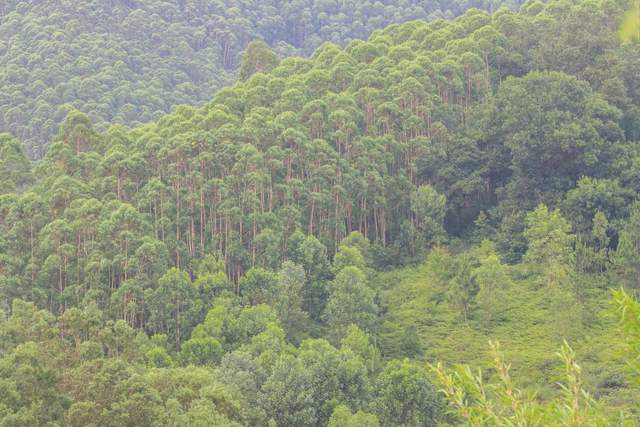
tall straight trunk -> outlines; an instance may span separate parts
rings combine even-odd
[[[335,215],[334,222],[335,220],[334,239],[334,251],[337,251],[338,241],[338,225],[339,217],[338,219],[339,211],[339,195],[336,191],[335,204]]]
[[[126,282],[128,275],[128,238],[125,237],[124,246],[124,256],[125,254],[124,261],[124,279]]]
[[[175,185],[176,197],[176,246],[176,267],[180,269],[180,261],[179,244],[181,236],[180,235],[180,212],[181,208],[180,187],[179,163],[179,159],[176,159],[176,181]]]
[[[314,226],[315,206],[315,199],[312,199],[311,204],[309,219],[308,229],[308,233],[309,235],[313,235],[314,230]]]
[[[31,255],[30,262],[32,262],[34,258],[34,227],[33,222],[30,222],[30,247]],[[35,269],[32,268],[31,276],[32,284],[35,280]]]
[[[200,194],[200,227],[199,231],[200,237],[200,241],[201,255],[204,255],[205,251],[206,227],[206,212],[205,203],[204,186],[202,184]]]
[[[176,324],[176,350],[178,351],[180,350],[181,342],[181,336],[180,332],[181,328],[180,307],[180,301],[178,297],[177,303]]]

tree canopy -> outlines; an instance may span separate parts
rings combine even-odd
[[[1,41],[0,53],[43,75],[36,93],[67,97],[78,105],[41,113],[55,125],[41,126],[37,115],[27,116],[48,142],[43,159],[29,160],[32,135],[13,129],[0,135],[0,425],[257,425],[261,426],[616,425],[638,422],[637,354],[640,236],[640,43],[618,36],[630,4],[625,0],[530,0],[517,12],[493,2],[445,2],[453,14],[469,5],[482,6],[453,19],[437,19],[439,3],[375,2],[362,9],[347,2],[163,2],[138,0],[101,2],[85,12],[68,2],[3,3],[0,9],[2,37],[23,37],[24,46],[40,46],[52,62],[38,68],[19,43]],[[98,63],[118,73],[105,88],[106,117],[97,121],[73,83],[98,90],[91,71]],[[168,103],[147,115],[121,105],[145,105],[135,87],[153,87],[162,102],[175,103],[173,87],[189,94],[167,115]],[[103,48],[113,42],[104,32],[122,38],[122,64],[110,66],[84,39],[91,33]],[[21,68],[8,65],[0,73],[12,82],[0,100],[25,107]],[[220,60],[225,71],[217,84],[193,73],[199,60],[213,71]],[[47,88],[71,55],[80,76]],[[239,81],[211,94],[238,67]],[[12,107],[1,111],[15,123],[26,115]],[[500,339],[505,350],[484,351],[489,340]],[[335,35],[336,40],[302,31],[316,27]],[[233,22],[233,40],[214,31]],[[49,19],[64,24],[64,32],[47,32]],[[287,56],[319,46],[310,57]],[[612,288],[614,305],[621,329],[611,319]],[[56,41],[63,52],[46,49],[47,41]],[[129,118],[108,116],[123,107]],[[148,35],[162,42],[147,50]],[[23,26],[25,16],[43,23]],[[213,10],[225,14],[208,22]]]
[[[205,1],[125,0],[102,1],[42,0],[33,1],[3,0],[0,6],[0,99],[0,133],[9,132],[27,144],[27,152],[31,158],[41,158],[63,119],[72,110],[83,111],[101,131],[112,122],[136,127],[157,120],[180,104],[203,105],[220,89],[232,81],[241,63],[242,53],[253,39],[263,40],[281,56],[309,55],[325,41],[344,46],[354,39],[365,39],[374,31],[391,24],[417,19],[431,20],[458,16],[472,6],[494,11],[501,3],[515,8],[522,0],[476,0],[400,1],[396,0],[345,2],[318,0]]]

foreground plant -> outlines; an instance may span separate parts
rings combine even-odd
[[[460,365],[448,370],[441,363],[431,367],[436,376],[446,400],[449,402],[452,413],[462,424],[470,426],[512,426],[522,427],[545,426],[587,426],[634,425],[622,416],[615,420],[609,420],[595,400],[584,388],[581,377],[581,368],[576,361],[575,354],[566,341],[557,355],[565,367],[565,382],[559,385],[561,392],[557,399],[550,402],[540,402],[534,393],[527,393],[515,387],[509,372],[511,365],[505,362],[504,357],[497,343],[490,343],[494,366],[498,381],[494,383],[485,383],[481,369],[474,373],[468,365]]]

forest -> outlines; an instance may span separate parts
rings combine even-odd
[[[0,426],[384,426],[640,426],[640,84],[640,2],[625,0],[472,1],[254,2],[119,0],[86,3],[86,12],[67,1],[9,2],[0,6],[0,83],[0,207]]]
[[[391,24],[417,19],[454,18],[472,6],[492,11],[502,5],[517,7],[523,0],[359,0],[355,1],[321,0],[182,0],[178,1],[158,0],[2,0],[0,7],[0,121],[0,132],[10,132],[25,143],[29,158],[40,159],[46,152],[46,146],[57,134],[62,120],[73,110],[85,111],[98,129],[103,130],[116,123],[132,127],[159,120],[177,104],[204,105],[220,88],[234,81],[242,52],[252,39],[261,39],[274,47],[281,56],[300,54],[309,55],[324,42],[329,41],[342,46],[356,38],[365,39],[375,30]]]

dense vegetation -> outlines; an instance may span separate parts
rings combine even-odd
[[[634,299],[640,288],[640,149],[640,46],[635,37],[617,38],[620,21],[630,8],[627,0],[528,1],[520,12],[471,10],[456,20],[414,21],[375,32],[368,41],[352,40],[345,48],[325,43],[308,59],[293,57],[280,61],[265,43],[251,43],[240,66],[241,82],[220,91],[205,107],[182,106],[153,123],[129,130],[120,125],[96,130],[87,114],[68,113],[42,162],[28,162],[22,143],[8,133],[0,136],[0,297],[6,315],[0,325],[0,425],[124,425],[433,426],[439,423],[481,425],[632,425],[639,420],[637,376],[628,366],[640,353],[640,309]],[[499,339],[513,368],[514,380],[500,352],[487,353],[489,339]],[[627,288],[614,296],[622,330],[608,314],[611,289]],[[453,371],[437,363],[472,363],[485,369],[480,375],[462,366]]]
[[[281,55],[310,54],[325,40],[343,45],[354,38],[365,39],[375,30],[390,24],[416,19],[453,18],[471,7],[494,9],[501,4],[515,6],[521,0],[479,0],[439,1],[397,0],[345,2],[340,1],[230,1],[96,0],[79,2],[67,0],[43,0],[31,1],[3,0],[0,5],[0,97],[0,132],[11,132],[26,143],[30,157],[42,158],[47,144],[57,133],[59,124],[72,109],[87,113],[97,128],[104,130],[108,122],[134,126],[159,119],[176,104],[202,104],[210,99],[217,90],[230,82],[240,61],[240,54],[252,39],[260,38],[276,48]]]

